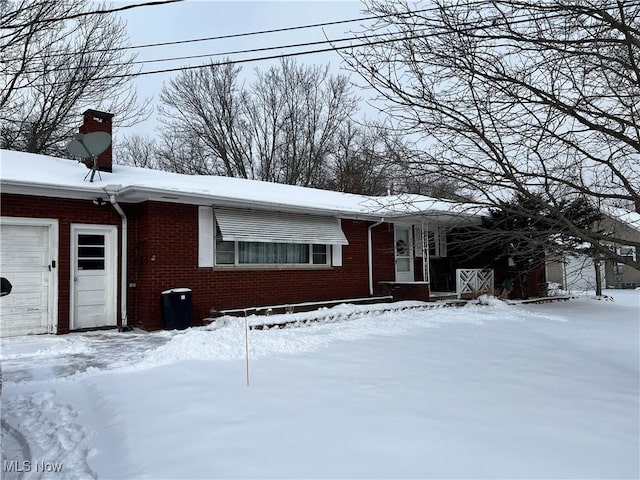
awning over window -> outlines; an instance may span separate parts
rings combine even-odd
[[[230,241],[316,244],[347,245],[348,243],[337,218],[312,215],[275,212],[220,207],[215,209],[215,217],[224,241]]]

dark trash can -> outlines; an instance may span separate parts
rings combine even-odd
[[[192,306],[192,293],[191,289],[185,288],[174,288],[162,292],[163,320],[163,329],[172,330],[176,329],[181,330],[188,328],[190,326]]]
[[[10,294],[12,290],[12,285],[10,281],[6,278],[1,276],[0,281],[0,296],[4,296]]]

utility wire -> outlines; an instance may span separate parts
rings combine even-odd
[[[443,32],[433,32],[422,35],[414,35],[413,33],[409,36],[385,38],[380,40],[342,46],[333,46],[329,48],[309,50],[300,52],[282,53],[282,54],[219,62],[198,65],[194,65],[140,72],[106,76],[96,78],[96,80],[103,80],[119,78],[129,78],[156,74],[190,70],[209,67],[215,65],[233,65],[268,60],[287,58],[291,57],[351,49],[362,47],[391,43],[399,41],[408,41],[436,36]],[[381,34],[315,42],[307,42],[299,44],[251,49],[244,51],[230,52],[193,56],[194,58],[218,56],[239,53],[250,53],[277,49],[316,45],[320,44],[353,40],[363,40],[384,37],[392,34],[394,32],[386,32]],[[459,33],[482,30],[499,26],[494,18],[482,19],[489,23],[485,25],[470,24],[468,28],[458,29]],[[565,16],[561,11],[552,17],[547,14],[538,18],[527,16],[509,18],[509,24],[525,23],[537,20]],[[153,60],[154,62],[184,59],[181,56],[173,59],[161,59]],[[65,84],[74,83],[74,80],[55,82],[59,84]],[[22,86],[15,89],[28,88],[28,86]],[[53,69],[48,72],[52,72],[63,69]],[[116,66],[120,64],[114,64],[106,66]],[[134,63],[148,63],[142,61]],[[191,57],[183,57],[187,59]]]
[[[373,35],[364,35],[357,37],[346,37],[335,39],[328,39],[320,41],[308,42],[275,46],[223,52],[163,58],[158,59],[142,60],[108,64],[107,67],[128,66],[142,64],[160,63],[163,62],[215,57],[274,50],[281,49],[285,49],[318,45],[329,43],[371,39],[378,38],[389,35],[394,32],[386,32]],[[253,35],[262,33],[310,27],[318,25],[329,25],[337,23],[351,22],[355,19],[348,20],[329,22],[304,26],[290,27],[283,29],[267,30],[259,32],[254,32],[228,35],[217,37],[208,37],[207,39],[218,39],[236,37],[248,35]],[[94,68],[97,66],[91,65],[80,65],[82,66],[57,68],[48,70],[48,72],[77,70],[79,68]],[[156,44],[149,44],[149,46],[164,45],[186,42],[205,40],[205,39],[196,39],[194,40],[189,40]],[[91,52],[101,52],[122,50],[130,47],[120,47],[112,49],[96,49]],[[434,10],[434,8],[430,8],[417,11],[402,12],[402,16],[407,16],[415,13]],[[64,56],[74,55],[67,52],[64,54],[47,54],[46,58],[53,56]],[[40,73],[40,70],[27,70],[20,73],[28,74],[33,73]],[[524,17],[524,21],[535,20],[529,17]],[[426,28],[412,31],[414,33],[426,30]],[[375,18],[383,18],[381,17],[366,17],[366,19]],[[38,57],[34,57],[31,61],[36,61]],[[466,5],[471,5],[477,2],[472,2]],[[495,27],[495,22],[490,25]],[[473,28],[478,28],[474,23]],[[548,15],[543,18],[550,18]],[[486,19],[493,22],[493,19]],[[8,63],[8,59],[3,62]],[[299,54],[305,54],[304,51]]]
[[[408,16],[435,11],[438,7],[432,7],[423,9],[382,15],[378,15],[319,23],[294,26],[233,34],[198,38],[155,43],[130,46],[125,46],[109,49],[95,49],[94,52],[106,52],[156,47],[177,45],[227,39],[276,33],[328,26],[341,24],[352,23],[360,21],[373,20],[395,16]],[[468,6],[478,5],[487,0],[476,0],[464,4]],[[64,52],[52,52],[47,54],[48,57],[68,55]]]
[[[73,19],[96,14],[104,14],[118,12],[141,7],[162,5],[164,4],[179,3],[185,0],[158,0],[148,2],[115,8],[81,12],[75,14],[58,17],[41,19],[35,19],[25,23],[15,25],[0,25],[0,29],[3,30],[16,29],[23,28],[42,23],[50,23]]]
[[[422,13],[432,12],[441,9],[435,6],[427,8],[415,10],[363,17],[319,23],[240,33],[191,39],[119,47],[107,49],[96,49],[92,52],[109,52],[165,46],[180,45],[185,44],[227,39],[276,33],[350,23],[359,21],[376,20],[394,16],[401,17],[406,17]],[[128,6],[113,10],[115,11],[150,5],[156,5],[166,3],[180,2],[185,0],[166,0]],[[184,59],[202,58],[208,56],[219,56],[225,54],[211,54],[194,56],[176,57],[175,60]],[[463,5],[467,7],[486,4],[486,0],[476,0],[467,2]],[[46,57],[67,56],[69,52],[54,52],[47,53]],[[155,63],[169,60],[162,59],[158,60],[138,61],[132,63]],[[86,12],[75,16],[107,12],[112,10],[103,11]],[[8,59],[4,58],[0,63],[5,63],[21,59]],[[239,50],[239,52],[229,52],[226,54],[246,53]],[[610,8],[618,8],[614,6]],[[342,41],[338,39],[335,41]]]
[[[404,17],[441,10],[440,6],[432,6],[432,7],[416,10],[409,10],[405,12],[396,12],[387,14],[332,21],[320,23],[302,25],[272,29],[209,37],[145,44],[133,46],[119,47],[112,50],[119,50],[138,49],[162,46],[167,46],[208,41],[243,37],[275,33],[328,26],[371,20],[376,20],[391,17]],[[463,6],[468,7],[486,5],[487,0],[472,0],[460,5],[456,5],[456,7]],[[106,51],[98,49],[97,52]],[[615,9],[615,5],[610,8]]]
[[[383,37],[388,37],[389,33],[369,35],[357,37],[347,37],[317,41],[256,48],[223,52],[173,57],[117,63],[112,63],[103,66],[114,67],[156,63],[204,58],[219,57],[249,53],[254,53],[266,51],[315,46],[318,45],[340,43],[348,41],[373,39]],[[72,71],[80,69],[87,69],[96,68],[100,65],[81,65],[76,67],[69,66],[52,69],[47,71],[47,73],[59,71]],[[25,70],[20,73],[27,74],[40,73],[40,70]],[[426,31],[426,27],[415,31],[416,32]],[[10,72],[9,75],[15,74],[17,72]]]

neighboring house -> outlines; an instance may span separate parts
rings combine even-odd
[[[609,208],[605,211],[606,215],[599,226],[607,231],[617,238],[624,239],[636,245],[622,244],[616,244],[612,245],[618,255],[631,257],[634,261],[638,259],[640,254],[640,213],[628,211],[617,208]],[[633,288],[640,287],[640,270],[631,267],[623,263],[619,263],[608,259],[605,263],[605,283],[608,288]]]
[[[415,195],[373,197],[226,177],[184,175],[111,164],[110,148],[98,158],[99,170],[92,183],[86,166],[78,161],[11,151],[1,151],[1,274],[13,283],[13,292],[0,300],[0,334],[61,333],[79,329],[114,326],[137,326],[147,330],[163,328],[161,292],[181,286],[192,290],[192,320],[195,324],[215,310],[366,297],[391,294],[397,299],[429,300],[432,275],[440,290],[455,291],[454,268],[480,268],[464,258],[448,259],[447,244],[456,227],[472,224],[480,218],[462,205]],[[112,115],[88,109],[80,132],[111,131]]]
[[[548,258],[546,264],[546,274],[547,282],[559,284],[562,289],[572,292],[595,291],[597,283],[596,278],[596,268],[593,258],[586,255],[567,255],[563,257],[556,256]],[[607,208],[603,210],[603,217],[596,227],[599,231],[609,232],[613,237],[627,240],[632,243],[640,243],[640,213],[632,212],[617,208]],[[634,288],[640,286],[640,271],[625,264],[616,262],[611,259],[600,263],[601,288]],[[616,250],[619,255],[628,256],[634,259],[638,258],[640,247],[634,245],[620,244],[612,244],[611,248]]]
[[[586,255],[577,255],[553,256],[548,258],[545,265],[547,282],[553,284],[557,284],[559,288],[570,293],[595,292],[598,284],[594,259]],[[600,284],[601,288],[605,288],[605,272],[604,265],[601,261],[599,268],[600,268]]]

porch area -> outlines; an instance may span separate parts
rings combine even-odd
[[[394,244],[395,280],[378,282],[378,294],[390,295],[396,300],[411,300],[432,301],[469,299],[484,293],[495,292],[495,273],[493,268],[473,268],[482,265],[486,265],[486,259],[481,259],[482,263],[472,261],[468,251],[456,241],[456,227],[460,227],[459,218],[422,219],[418,224],[415,217],[404,223],[394,223]]]

